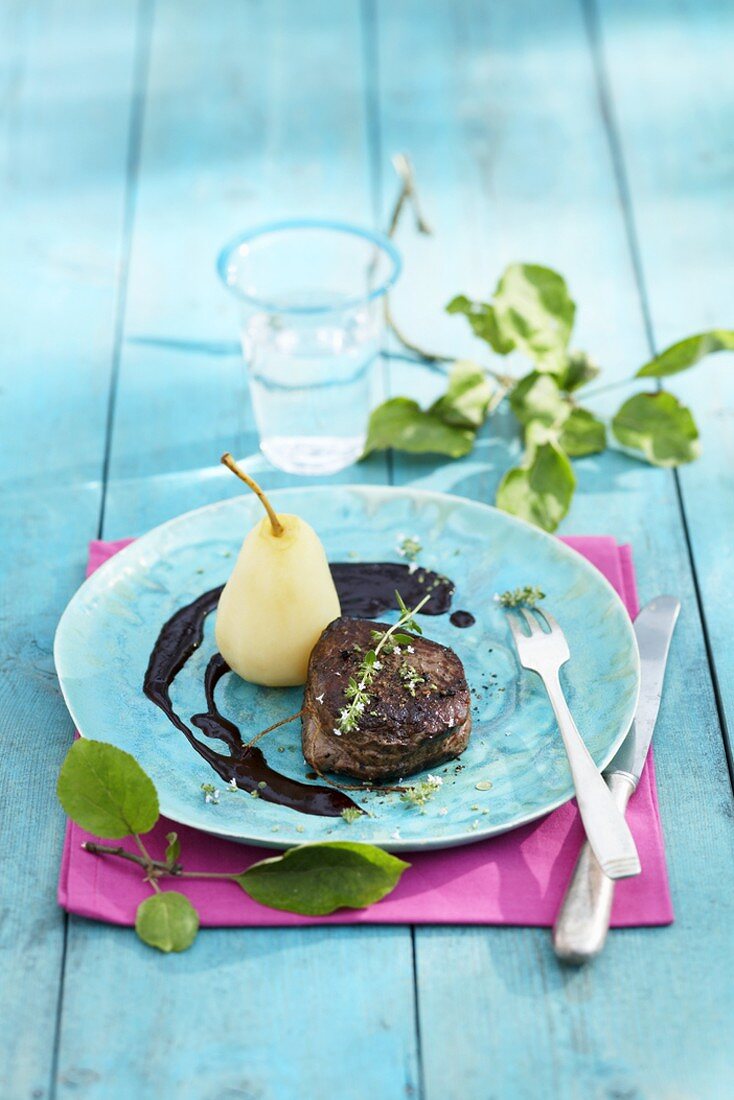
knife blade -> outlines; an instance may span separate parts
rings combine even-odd
[[[642,771],[654,730],[660,705],[666,665],[673,633],[680,610],[680,602],[672,596],[661,596],[649,602],[639,613],[634,625],[640,656],[640,693],[635,717],[629,732],[617,753],[604,772],[605,778],[619,773],[629,776],[636,787]]]
[[[640,655],[640,693],[635,717],[627,736],[614,757],[603,773],[620,811],[625,813],[629,798],[637,787],[651,742],[659,710],[669,649],[680,609],[680,602],[672,596],[660,596],[650,602],[640,611],[634,624]],[[603,873],[587,842],[583,846],[553,929],[553,946],[558,957],[564,962],[578,964],[588,961],[602,950],[608,929],[614,892],[614,882]]]

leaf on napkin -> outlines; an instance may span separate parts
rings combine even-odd
[[[448,424],[432,411],[423,411],[416,401],[403,397],[396,397],[375,408],[370,417],[364,455],[376,450],[392,448],[412,453],[441,453],[453,458],[461,457],[472,451],[475,435],[473,430]]]
[[[177,834],[173,832],[166,834],[166,839],[168,843],[165,852],[165,861],[169,866],[173,866],[178,862],[181,852],[181,844]]]
[[[569,459],[553,441],[547,441],[536,446],[531,458],[525,465],[509,470],[503,477],[497,490],[496,503],[500,508],[548,531],[554,531],[569,509],[576,484],[576,479]]]
[[[700,446],[697,427],[689,409],[680,403],[674,395],[665,391],[655,393],[635,395],[623,404],[612,421],[612,430],[618,441],[624,446],[640,452],[652,464],[665,467],[674,467],[680,464],[692,461],[700,455]]]
[[[72,745],[61,768],[57,785],[57,793],[65,813],[85,830],[105,838],[116,839],[135,833],[147,833],[155,824],[159,815],[159,805],[155,786],[134,758],[113,745],[81,738]]]
[[[346,842],[326,842],[304,845],[288,850],[281,856],[267,859],[253,865],[235,879],[244,891],[257,902],[271,908],[307,915],[326,915],[340,908],[364,908],[378,901],[392,891],[409,864],[372,845]]]
[[[141,903],[137,910],[135,925],[136,932],[143,942],[165,953],[185,951],[193,943],[199,928],[199,915],[189,900],[181,893],[174,891],[166,891],[153,895]]]
[[[676,374],[689,368],[707,355],[724,350],[734,350],[734,330],[716,329],[689,337],[670,346],[641,367],[637,372],[636,377],[664,377]]]

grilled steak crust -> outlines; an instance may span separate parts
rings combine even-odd
[[[467,746],[471,729],[470,696],[462,664],[452,649],[410,634],[413,652],[380,652],[380,667],[369,688],[370,699],[356,729],[339,735],[333,731],[338,727],[339,714],[347,702],[344,691],[351,676],[357,677],[363,655],[375,645],[371,631],[388,629],[386,624],[340,617],[324,630],[311,655],[305,692],[302,722],[302,741],[305,760],[320,772],[337,772],[363,780],[383,780],[399,778],[436,765],[459,755]],[[405,681],[405,665],[409,665],[424,682],[414,683],[414,697]]]

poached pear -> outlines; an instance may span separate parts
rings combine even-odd
[[[276,514],[259,485],[237,467],[230,454],[225,454],[221,460],[257,494],[267,513],[245,537],[232,573],[222,592],[216,613],[215,636],[219,651],[232,669],[248,682],[274,687],[296,686],[306,683],[309,657],[322,632],[342,612],[323,546],[312,527],[297,515]]]

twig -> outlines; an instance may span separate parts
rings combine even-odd
[[[627,386],[633,385],[639,382],[639,379],[634,377],[613,382],[583,392],[584,400],[592,399],[600,394]]]
[[[381,792],[402,792],[407,789],[403,786],[375,786],[365,782],[361,784],[339,784],[325,776],[315,765],[312,765],[314,771],[319,778],[330,786],[341,791]]]
[[[305,713],[303,708],[298,712],[277,722],[258,733],[255,737],[244,745],[245,750],[250,748],[258,741],[267,734],[282,726],[290,723],[301,717]]]
[[[385,324],[402,346],[407,350],[412,352],[428,363],[449,363],[454,361],[454,357],[435,352],[427,351],[409,339],[398,326],[393,316],[388,297],[386,296],[384,307]]]
[[[401,189],[395,202],[386,235],[392,239],[396,232],[404,209],[408,204],[412,209],[417,229],[421,234],[432,235],[432,230],[424,217],[420,208],[412,163],[407,155],[401,153],[392,157],[392,164],[401,182]],[[394,336],[400,345],[427,363],[452,363],[457,357],[425,349],[407,337],[396,322],[390,304],[389,295],[385,295],[384,304],[384,317],[386,327]],[[500,385],[501,391],[494,395],[488,412],[493,412],[517,382],[512,376],[495,372],[492,368],[482,365],[482,369]]]
[[[156,891],[161,892],[156,879],[167,876],[176,878],[205,879],[236,879],[236,873],[214,872],[183,871],[179,864],[169,865],[161,861],[143,857],[130,852],[120,846],[113,847],[89,841],[82,844],[82,848],[91,854],[102,855],[109,855],[130,861],[144,868],[148,873],[146,879]],[[140,843],[140,838],[134,834],[136,842]]]
[[[423,215],[421,211],[416,189],[414,171],[409,157],[404,153],[394,155],[391,162],[402,184],[400,193],[395,205],[387,232],[388,237],[392,237],[397,229],[403,209],[406,204],[410,205],[413,211],[417,230],[424,235],[432,235],[432,230]]]
[[[134,839],[141,853],[143,858],[149,865],[153,866],[155,862],[150,855],[138,833],[132,833]]]
[[[103,845],[90,841],[82,843],[82,848],[86,851],[92,854],[107,855],[112,855],[129,861],[141,866],[147,870],[151,868],[165,872],[170,871],[166,863],[132,853],[120,846],[115,847]]]
[[[432,231],[422,214],[418,199],[412,163],[407,155],[401,153],[392,157],[392,164],[401,182],[401,187],[394,205],[386,235],[392,239],[397,231],[404,209],[409,205],[412,209],[417,230],[424,235],[432,235]],[[407,338],[398,327],[392,314],[389,301],[389,295],[385,295],[384,312],[385,325],[401,345],[427,362],[452,362],[452,357],[426,350]]]

